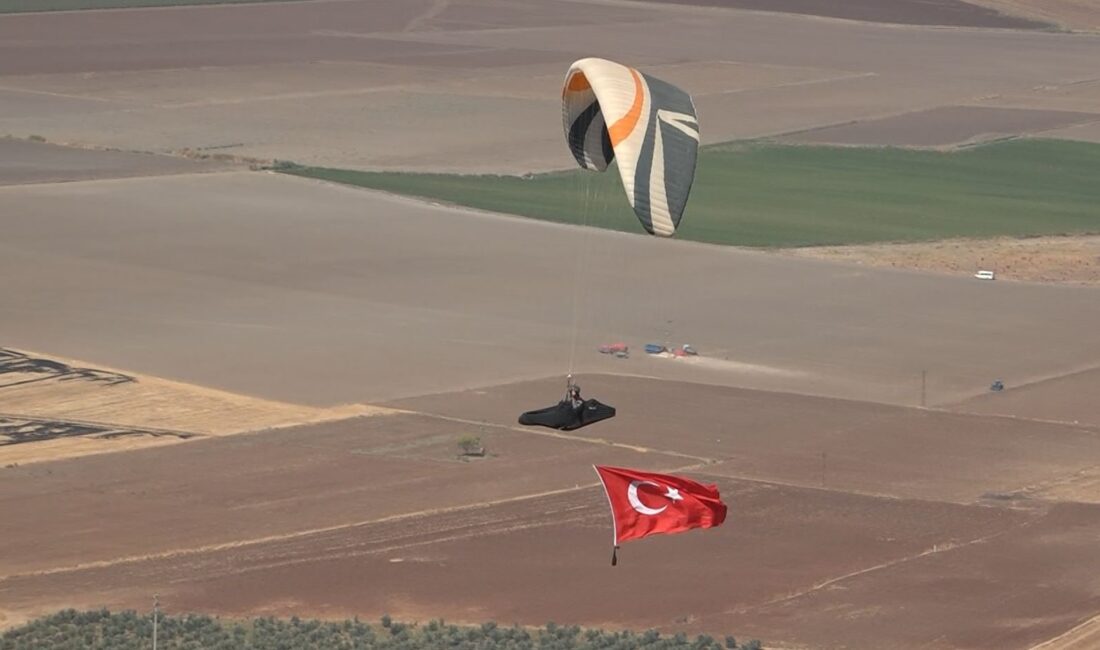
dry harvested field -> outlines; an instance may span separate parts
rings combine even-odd
[[[1028,134],[1034,135],[1075,125],[1100,122],[1100,113],[994,108],[975,106],[939,107],[938,108],[879,119],[822,128],[784,136],[780,141],[798,143],[913,147],[940,147],[975,143],[1017,135]]]
[[[1042,642],[1091,617],[1100,607],[1096,575],[1082,569],[1100,562],[1095,540],[1100,531],[1100,506],[1067,504],[1055,506],[1045,515],[1012,529],[877,571],[871,571],[832,585],[762,606],[725,614],[721,620],[732,630],[749,626],[759,636],[775,638],[781,629],[797,625],[806,644],[812,645],[815,639],[829,639],[819,647],[932,648],[1026,648]]]
[[[181,158],[116,151],[107,151],[64,147],[46,143],[0,138],[0,185],[15,185],[83,180],[223,171],[237,166],[224,162],[220,163],[190,160]]]
[[[331,406],[448,391],[566,373],[573,348],[573,265],[586,238],[591,250],[579,291],[576,368],[919,405],[922,369],[927,371],[926,404],[953,402],[985,391],[994,378],[1017,384],[1085,369],[1100,361],[1100,305],[1089,288],[1044,286],[859,267],[605,231],[583,235],[578,228],[447,208],[294,177],[244,172],[0,187],[0,203],[35,219],[5,219],[0,274],[19,281],[0,283],[0,334],[7,345],[287,403]],[[645,342],[692,343],[703,353],[700,360],[654,359],[640,353],[621,361],[596,353],[596,346],[623,339],[638,351]],[[701,283],[699,278],[731,278],[729,282]]]
[[[1081,397],[1087,395],[1095,395],[1100,388],[1100,370],[1094,369],[1018,386],[1006,386],[1006,390],[998,393],[990,393],[970,398],[950,407],[956,411],[981,414],[993,413],[1031,420],[1041,420],[1100,426],[1100,405],[1094,400]]]
[[[201,437],[226,435],[350,417],[386,414],[386,410],[353,403],[331,408],[316,408],[244,396],[152,377],[134,375],[0,347],[0,465],[24,464],[173,443]]]
[[[566,66],[578,57],[598,55],[622,59],[690,88],[698,101],[705,142],[774,135],[940,107],[974,104],[998,108],[1002,97],[1036,110],[1085,110],[1065,107],[1064,86],[1096,77],[1100,37],[1025,30],[904,26],[681,4],[518,0],[372,2],[338,1],[189,7],[0,16],[0,134],[154,152],[196,151],[359,168],[519,173],[573,166],[560,134],[559,86]],[[831,3],[885,14],[862,18],[937,24],[984,24],[994,13],[957,1],[894,2]]]
[[[972,106],[992,106],[1039,111],[1050,110],[1071,113],[1095,114],[1100,103],[1100,74],[1094,72],[1090,74],[1050,80],[1038,86],[1025,90],[1000,93],[977,97]],[[1042,132],[1043,137],[1063,137],[1067,139],[1088,139],[1069,136],[1064,134],[1076,131],[1086,132],[1099,126],[1098,121],[1092,121],[1050,130]]]
[[[1057,130],[1046,134],[1049,137],[1054,137],[1084,141],[1100,143],[1100,123],[1091,123]]]
[[[583,384],[585,391],[621,409],[622,414],[587,434],[612,443],[674,450],[693,459],[709,461],[708,472],[733,477],[777,482],[807,487],[822,486],[822,453],[825,453],[825,487],[853,493],[963,503],[973,503],[1064,480],[1072,474],[1096,468],[1100,457],[1100,425],[1068,425],[995,417],[973,417],[956,413],[805,396],[638,378],[599,376]],[[471,420],[511,424],[519,412],[542,405],[561,388],[557,379],[512,384],[486,391],[418,397],[385,404],[392,407]],[[984,412],[996,417],[1001,411],[991,408]],[[1086,500],[1100,501],[1100,493]]]
[[[863,21],[900,24],[1023,29],[1034,29],[1046,26],[1041,22],[1003,13],[984,7],[979,3],[957,0],[847,0],[843,2],[832,2],[824,0],[656,0],[661,2],[800,14]]]
[[[948,273],[960,276],[970,275],[982,269],[995,271],[998,280],[1100,286],[1100,236],[1042,237],[1023,239],[1004,238],[991,240],[947,240],[929,243],[883,244],[830,247],[811,247],[786,250],[783,254],[877,267],[905,268]]]
[[[590,441],[583,436],[548,436],[413,414],[382,417],[364,417],[245,435],[201,439],[173,446],[3,469],[6,554],[0,562],[4,576],[144,556],[222,547],[247,542],[301,537],[316,531],[420,513],[421,521],[430,522],[436,509],[446,510],[593,483],[592,462],[607,463],[614,459],[650,468],[695,465],[699,461]],[[457,439],[466,434],[479,435],[492,456],[466,463],[458,459]],[[41,510],[52,509],[60,526],[86,534],[65,536],[42,529]],[[552,472],[539,469],[554,464],[559,468]]]
[[[1092,0],[971,0],[975,4],[983,5],[1001,12],[1045,22],[1055,23],[1067,29],[1097,32],[1100,31],[1100,6]]]
[[[1059,475],[1100,459],[1100,436],[1069,427],[1000,429],[1001,418],[954,415],[652,380],[584,375],[581,385],[620,408],[620,418],[570,434],[513,426],[516,410],[547,401],[557,382],[534,382],[403,401],[404,414],[346,421],[0,470],[0,505],[6,550],[0,563],[0,613],[11,623],[61,605],[137,607],[155,590],[173,611],[201,610],[226,615],[374,616],[536,623],[548,620],[758,636],[780,647],[840,648],[871,644],[878,648],[950,647],[1015,649],[1061,634],[1096,612],[1100,585],[1079,567],[1093,565],[1100,510],[1087,505],[1061,505],[1035,498],[982,499],[988,491],[1024,489],[1036,455],[1047,458],[1049,474]],[[719,484],[732,515],[719,530],[625,545],[618,568],[608,566],[608,514],[590,467],[595,462],[684,472]],[[899,462],[936,471],[915,454],[951,438],[973,438],[943,452],[953,463],[941,469],[956,498],[930,498],[927,485],[897,477]],[[817,459],[801,460],[811,436],[793,430],[812,431],[833,442],[823,489]],[[464,463],[454,457],[457,436],[480,434],[490,456]],[[937,438],[915,440],[899,421],[933,417]],[[877,436],[900,444],[876,444],[847,425],[878,421]],[[662,411],[659,404],[681,409],[678,426]],[[654,607],[649,585],[662,584],[661,607]],[[851,476],[861,476],[864,489],[850,490]]]
[[[63,607],[144,607],[156,591],[167,609],[228,615],[349,616],[644,627],[756,637],[780,647],[1023,650],[1054,637],[1085,645],[1100,604],[1100,582],[1085,568],[1100,564],[1100,419],[1087,406],[1100,353],[1100,305],[1093,288],[975,281],[971,277],[874,268],[599,231],[586,235],[591,252],[573,313],[572,279],[582,237],[577,228],[448,208],[324,183],[147,154],[71,149],[0,139],[0,386],[0,628]],[[882,141],[955,144],[992,131],[1013,136],[1046,128],[1065,137],[1095,137],[1081,113],[1095,113],[1100,37],[1045,32],[954,0],[844,3],[854,20],[822,20],[809,0],[767,6],[787,13],[661,3],[556,0],[334,1],[0,16],[0,133],[96,148],[366,168],[517,173],[573,166],[560,134],[559,84],[569,62],[590,54],[622,59],[694,90],[707,143],[852,124]],[[732,511],[720,529],[627,545],[617,568],[608,567],[609,517],[590,465],[596,463],[675,471],[718,483]],[[587,392],[618,407],[617,418],[571,434],[515,426],[519,412],[557,400],[570,364]],[[678,361],[639,354],[648,342],[695,344],[702,356]],[[460,460],[456,442],[469,434],[483,439],[488,457]],[[633,346],[628,360],[599,355],[595,346],[619,339]],[[1009,390],[985,395],[998,377]]]

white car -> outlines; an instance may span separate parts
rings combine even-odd
[[[974,276],[975,278],[983,280],[995,280],[995,275],[993,271],[983,270],[979,270]]]

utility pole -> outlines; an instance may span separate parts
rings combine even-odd
[[[159,602],[159,595],[154,593],[153,601],[154,605],[153,616],[153,650],[156,650],[157,646],[157,634]]]

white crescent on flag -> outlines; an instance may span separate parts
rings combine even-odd
[[[617,549],[621,542],[638,539],[657,534],[674,534],[697,528],[711,528],[722,524],[726,516],[726,506],[722,502],[716,485],[702,484],[684,477],[619,467],[594,466],[602,484],[611,510],[613,529],[613,546]],[[642,485],[653,486],[646,489],[648,505],[641,500],[639,490]],[[617,555],[613,551],[612,564],[616,564]],[[655,507],[657,501],[662,501],[661,507]]]
[[[630,483],[627,492],[628,499],[633,509],[642,514],[647,515],[657,515],[664,511],[667,507],[667,505],[660,508],[651,508],[642,503],[638,496],[638,486],[645,484],[660,488],[660,485],[651,481],[643,481],[635,480]]]

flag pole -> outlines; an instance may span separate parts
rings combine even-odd
[[[597,466],[593,464],[593,469],[597,474],[605,493],[612,516],[613,542],[613,550],[611,562],[611,566],[617,566],[617,551],[619,547],[617,532],[617,521],[615,515],[614,507],[605,481]]]

